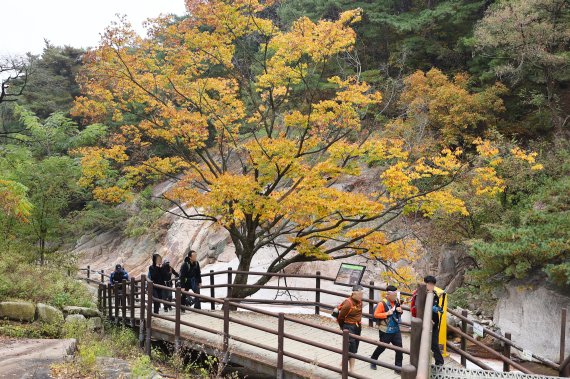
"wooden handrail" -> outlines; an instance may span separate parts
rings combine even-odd
[[[525,349],[511,340],[495,332],[488,328],[483,327],[484,333],[489,335],[499,340],[505,344],[510,346],[522,352]],[[541,357],[533,353],[532,357],[537,360],[549,367],[559,371],[560,365],[557,364],[546,358]],[[448,313],[473,326],[474,321],[469,319],[458,312],[452,309],[448,309]]]
[[[471,336],[465,333],[458,328],[452,326],[448,326],[448,329],[455,333],[456,333],[465,338],[469,341],[478,346],[482,348],[496,358],[502,361],[507,363],[524,373],[531,374],[533,373],[526,368],[508,358],[504,356],[500,353],[480,342]]]

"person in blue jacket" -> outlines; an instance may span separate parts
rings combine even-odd
[[[110,278],[109,279],[110,283],[113,287],[117,284],[121,284],[123,280],[129,280],[129,277],[127,271],[119,264],[117,264],[114,271],[110,274]],[[118,305],[122,307],[122,293],[123,289],[121,287],[117,293]]]

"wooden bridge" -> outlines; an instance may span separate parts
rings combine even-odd
[[[448,327],[461,336],[459,347],[448,340],[447,347],[461,356],[463,368],[469,361],[484,370],[471,375],[469,370],[448,367],[440,368],[430,366],[431,316],[432,293],[427,293],[425,285],[419,285],[417,300],[418,317],[403,325],[410,333],[403,333],[403,348],[379,342],[377,329],[373,328],[372,312],[376,304],[375,295],[386,290],[373,284],[363,285],[369,292],[363,299],[363,312],[368,303],[368,311],[363,313],[363,328],[361,336],[351,335],[346,330],[342,331],[331,317],[321,315],[321,309],[331,310],[348,295],[322,288],[321,281],[334,281],[334,278],[317,275],[303,275],[250,272],[250,275],[270,275],[274,277],[296,277],[315,281],[314,287],[263,286],[264,289],[297,291],[307,292],[314,295],[314,301],[216,298],[216,292],[232,286],[232,276],[236,271],[229,270],[202,274],[203,280],[210,278],[210,285],[202,285],[202,292],[210,291],[210,297],[154,284],[144,276],[113,286],[106,283],[108,276],[102,271],[93,270],[89,267],[81,270],[89,282],[98,285],[98,307],[110,320],[138,329],[140,341],[149,355],[152,340],[171,342],[176,352],[185,347],[219,357],[221,361],[241,365],[262,374],[283,378],[391,378],[419,379],[452,377],[461,378],[506,377],[547,378],[535,374],[511,358],[511,349],[523,349],[505,337],[486,328],[485,333],[502,342],[503,350],[498,352],[467,335],[467,324],[472,322],[465,315],[449,310],[462,320],[462,328]],[[468,342],[476,345],[504,363],[503,372],[495,372],[486,364],[466,351]],[[312,314],[273,312],[255,306],[255,304],[304,307],[314,309]],[[558,364],[535,355],[535,359],[559,372],[560,376],[570,376],[570,356]],[[200,298],[205,309],[196,309],[182,305],[182,295]],[[154,288],[172,292],[173,302],[151,297]],[[173,306],[170,312],[153,313],[153,301]],[[349,336],[360,341],[358,353],[354,354],[348,351]],[[402,370],[393,364],[396,350],[405,354]],[[378,345],[386,348],[378,360],[370,359],[371,354]],[[333,305],[321,302],[321,294],[339,298]],[[228,279],[225,284],[215,284],[217,275]],[[349,371],[349,358],[356,358],[355,368]],[[370,364],[377,364],[378,370],[371,370]],[[518,373],[509,373],[513,367]]]

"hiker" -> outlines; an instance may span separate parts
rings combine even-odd
[[[402,347],[402,338],[400,328],[401,316],[403,312],[401,305],[397,297],[397,288],[390,284],[387,288],[386,299],[378,304],[374,312],[374,318],[378,319],[379,337],[380,342],[387,344],[392,344],[398,347]],[[395,351],[395,366],[402,367],[403,353],[399,351]],[[385,350],[385,347],[377,346],[370,359],[377,360],[382,352]],[[378,365],[371,363],[369,368],[376,370]],[[398,375],[401,370],[395,370]]]
[[[351,296],[344,300],[339,308],[339,312],[337,320],[342,331],[343,330],[348,330],[350,334],[357,335],[361,335],[362,305],[363,287],[359,285],[353,286]],[[360,341],[350,336],[349,337],[349,352],[356,354],[358,350],[359,343]],[[349,370],[354,370],[355,358],[349,358]]]
[[[179,273],[174,270],[167,259],[162,263],[161,272],[166,287],[172,288],[173,281],[172,278],[173,274],[177,278],[179,277]],[[164,296],[165,294],[164,299],[168,301],[168,302],[172,302],[173,298],[171,290],[165,290]],[[173,307],[169,304],[164,304],[164,311],[167,312]]]
[[[435,360],[435,365],[444,365],[444,359],[441,352],[438,340],[439,340],[440,319],[440,315],[443,311],[442,307],[439,304],[439,297],[435,291],[436,277],[429,275],[424,278],[424,283],[426,284],[426,288],[428,292],[433,292],[434,296],[433,304],[432,309],[432,321],[433,325],[432,330],[431,349]]]
[[[180,276],[181,284],[185,291],[192,290],[196,294],[200,294],[200,289],[202,281],[201,276],[200,266],[197,260],[197,252],[193,250],[190,250],[187,255],[180,269]],[[197,309],[201,309],[200,299],[196,296],[190,301],[187,296],[183,295],[182,303],[188,306],[193,306]]]
[[[155,253],[152,257],[152,264],[149,268],[147,277],[155,284],[161,285],[165,285],[162,271],[161,266],[162,262],[162,258],[159,254]],[[153,298],[158,299],[163,299],[163,291],[157,287],[153,287]],[[160,302],[154,299],[153,304],[153,309],[154,313],[158,314],[160,307]]]
[[[113,287],[117,284],[122,284],[123,279],[124,280],[129,280],[129,278],[128,274],[123,268],[120,264],[117,264],[114,271],[110,274],[110,283]],[[117,291],[117,301],[119,306],[122,306],[122,291],[125,290],[121,285]]]

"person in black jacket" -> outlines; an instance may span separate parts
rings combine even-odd
[[[173,274],[177,279],[180,275],[170,266],[170,262],[167,260],[165,260],[162,265],[161,269],[161,273],[166,286],[171,288],[173,283],[172,276]],[[164,290],[164,299],[172,303],[173,298],[171,290]],[[164,304],[164,311],[167,312],[173,308],[168,304]]]
[[[432,333],[431,349],[435,360],[435,365],[444,365],[444,360],[439,345],[439,341],[440,313],[444,312],[439,303],[439,297],[435,291],[436,277],[429,275],[424,278],[424,283],[426,284],[426,288],[428,292],[433,292],[434,296],[432,311],[432,320],[433,324]]]
[[[185,291],[192,290],[195,294],[200,294],[200,288],[202,283],[200,266],[197,260],[197,252],[193,250],[190,250],[181,267],[180,274],[181,284]],[[196,309],[201,309],[200,299],[197,296],[190,300],[185,296],[183,296],[182,302],[190,307],[193,303]]]
[[[165,285],[164,276],[161,267],[162,262],[162,258],[159,254],[155,253],[152,257],[152,264],[149,268],[147,277],[155,284],[161,285]],[[153,287],[153,297],[157,299],[163,299],[163,292],[160,288]],[[153,303],[154,313],[158,314],[160,307],[160,302],[155,300]]]

